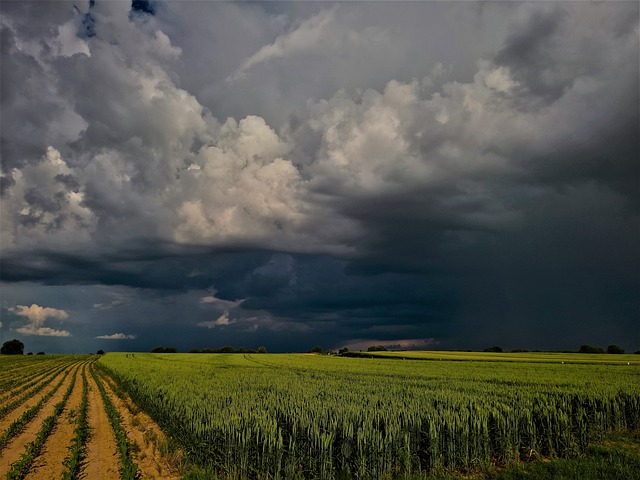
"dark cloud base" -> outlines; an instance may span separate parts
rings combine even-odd
[[[636,3],[375,3],[95,2],[2,2],[1,61],[2,249],[0,259],[2,337],[12,336],[26,323],[14,307],[34,304],[68,312],[68,318],[46,318],[40,327],[72,332],[69,338],[25,336],[34,351],[143,350],[168,343],[182,350],[230,345],[302,352],[317,344],[332,348],[375,343],[478,350],[497,343],[506,349],[575,349],[582,343],[622,345],[628,351],[640,350],[640,94],[638,30],[640,10]]]

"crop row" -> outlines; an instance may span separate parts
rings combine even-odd
[[[48,372],[32,381],[27,383],[12,393],[12,397],[16,397],[14,401],[8,402],[0,408],[0,419],[4,418],[9,413],[49,385],[57,377],[59,373],[67,368],[67,366],[60,366],[60,367],[52,369],[52,371]]]
[[[82,378],[83,385],[82,398],[79,414],[74,432],[74,438],[70,448],[70,455],[65,462],[67,467],[62,480],[75,480],[79,478],[81,463],[86,454],[86,448],[88,440],[90,436],[90,429],[88,423],[88,392],[89,388],[86,376],[86,365],[83,365]]]
[[[76,368],[74,372],[70,383],[61,401],[55,404],[53,413],[44,420],[41,427],[33,441],[26,445],[25,451],[19,460],[11,465],[11,468],[7,475],[7,480],[20,480],[25,477],[30,467],[41,452],[46,440],[49,436],[55,426],[59,416],[60,416],[75,385],[78,369]]]
[[[81,478],[89,442],[92,434],[89,425],[89,384],[87,378],[90,373],[100,393],[101,402],[109,416],[114,433],[119,445],[122,458],[121,478],[128,480],[138,477],[136,465],[132,463],[131,456],[125,433],[121,423],[121,419],[111,403],[105,390],[92,368],[96,357],[78,356],[61,356],[54,361],[49,363],[46,369],[35,374],[29,374],[27,369],[19,367],[30,364],[31,360],[24,356],[17,361],[10,359],[11,368],[16,367],[11,376],[17,379],[19,386],[12,393],[20,392],[16,399],[3,406],[7,411],[18,410],[18,415],[0,436],[0,454],[5,454],[10,451],[12,459],[5,464],[6,478],[13,480],[21,479],[29,475],[36,459],[41,455],[54,430],[61,420],[63,411],[69,411],[69,415],[75,416],[73,434],[62,433],[58,438],[63,440],[68,452],[63,464],[53,468],[59,470],[64,480],[71,480]],[[81,396],[74,401],[72,410],[69,400],[74,389],[79,393],[81,387]],[[99,455],[110,457],[114,452],[95,451]],[[28,435],[34,435],[33,439],[22,446]],[[83,380],[80,388],[77,383],[78,375]],[[5,361],[8,357],[2,357],[2,366],[6,368]],[[66,385],[63,396],[59,393],[63,385]],[[17,448],[22,451],[18,459],[18,450],[11,450]]]
[[[121,469],[120,471],[122,480],[133,480],[137,478],[138,474],[138,468],[131,456],[131,451],[125,430],[122,425],[122,418],[108,396],[104,386],[102,382],[91,367],[91,374],[99,390],[105,406],[106,411],[115,434],[121,461]]]
[[[73,363],[75,357],[60,357],[40,361],[34,360],[23,361],[23,364],[12,362],[7,362],[6,355],[3,359],[3,367],[4,371],[0,377],[0,391],[5,392],[10,392],[5,395],[0,396],[0,404],[36,383],[42,378],[47,375],[65,368]],[[31,357],[37,359],[43,357]]]
[[[66,370],[62,377],[53,388],[46,393],[38,402],[29,408],[27,408],[19,418],[12,422],[2,436],[0,436],[0,452],[4,449],[10,440],[19,434],[38,413],[50,398],[54,395],[64,382],[69,372]]]

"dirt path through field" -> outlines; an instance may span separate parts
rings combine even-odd
[[[73,372],[80,367],[76,365],[69,368],[70,373],[57,391],[42,407],[36,416],[30,421],[25,430],[9,442],[7,446],[0,454],[0,477],[4,477],[10,469],[11,464],[18,460],[24,451],[26,445],[35,439],[41,427],[44,420],[53,413],[55,405],[62,400],[71,381],[73,376]],[[28,402],[32,405],[36,402]],[[27,409],[19,409],[23,411]]]
[[[157,480],[180,480],[179,467],[182,455],[178,452],[171,454],[162,455],[160,451],[161,445],[166,446],[166,438],[158,425],[147,414],[142,411],[124,394],[122,398],[115,394],[112,385],[112,381],[103,376],[103,383],[110,399],[122,417],[128,440],[134,445],[133,457],[138,466],[142,479]]]
[[[69,455],[69,448],[75,435],[76,422],[82,400],[82,392],[83,388],[82,377],[82,367],[80,367],[73,390],[61,415],[56,426],[46,442],[43,450],[30,469],[28,474],[26,480],[60,479],[66,469],[64,461]]]
[[[87,454],[80,478],[88,480],[101,479],[107,480],[119,478],[120,459],[117,448],[116,439],[108,417],[98,388],[92,376],[87,371],[87,377],[89,384],[89,392],[88,421],[91,432],[87,448]]]

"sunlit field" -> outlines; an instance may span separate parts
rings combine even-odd
[[[382,351],[378,352],[357,352],[365,356],[377,356],[401,359],[434,360],[488,361],[542,363],[583,364],[640,365],[640,355],[630,354],[611,355],[570,353],[542,352],[503,353],[483,352],[444,351]]]
[[[613,432],[637,431],[640,426],[640,363],[635,355],[593,355],[537,353],[493,354],[438,352],[399,352],[377,354],[407,358],[403,360],[288,354],[166,354],[110,353],[101,358],[97,366],[111,377],[184,448],[189,459],[203,470],[225,478],[415,478],[446,474],[462,474],[544,458],[578,458],[589,448],[589,444]]]

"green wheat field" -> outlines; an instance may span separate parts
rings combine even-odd
[[[175,354],[109,353],[100,359],[97,366],[110,376],[181,446],[200,473],[189,478],[215,478],[215,472],[227,478],[289,479],[293,478],[348,479],[422,478],[484,475],[496,470],[556,459],[582,459],[592,451],[592,445],[616,434],[634,434],[640,427],[640,356],[537,353],[508,354],[451,352],[381,352],[358,358],[293,354]],[[636,460],[625,472],[638,472]]]

